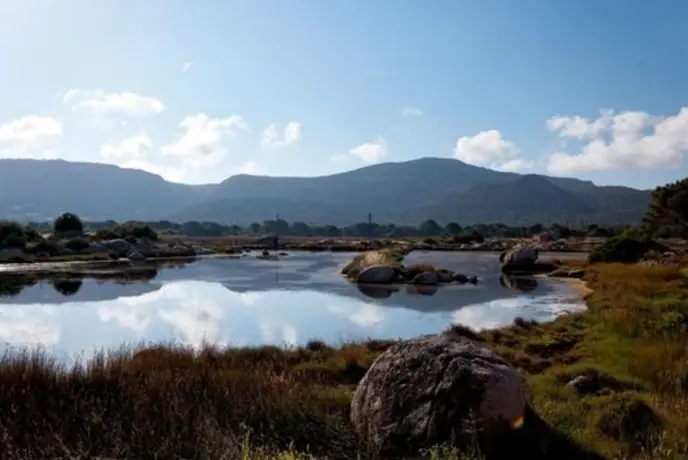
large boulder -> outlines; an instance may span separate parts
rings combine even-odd
[[[505,252],[500,255],[500,264],[507,266],[516,266],[531,265],[536,263],[539,256],[538,251],[536,248],[529,246],[519,246]]]
[[[351,419],[355,429],[373,452],[383,458],[402,458],[415,455],[418,451],[440,443],[450,442],[460,449],[465,450],[476,442],[483,452],[488,452],[491,446],[499,445],[501,440],[513,435],[513,426],[519,426],[526,409],[526,398],[522,378],[508,363],[488,350],[452,331],[437,335],[425,336],[396,344],[381,354],[368,370],[356,389],[351,406]]]
[[[153,257],[157,255],[159,251],[155,243],[147,238],[141,238],[137,243],[133,249],[134,251],[138,252],[147,257]]]
[[[357,283],[391,283],[398,280],[398,271],[393,267],[386,265],[372,265],[361,270],[356,279]]]
[[[132,244],[127,241],[123,239],[113,239],[111,240],[106,240],[101,242],[101,245],[107,247],[109,251],[114,253],[120,256],[125,256],[134,250]]]

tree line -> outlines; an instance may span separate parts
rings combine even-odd
[[[416,226],[361,222],[342,227],[331,225],[310,225],[304,222],[289,222],[283,218],[253,223],[247,226],[231,225],[224,225],[214,222],[206,222],[190,221],[182,223],[167,221],[142,221],[118,222],[114,221],[92,222],[82,222],[75,214],[67,213],[69,222],[79,221],[73,224],[73,228],[94,233],[102,239],[121,237],[125,234],[140,237],[154,237],[158,235],[182,235],[194,237],[255,236],[270,234],[285,236],[340,237],[363,237],[378,238],[401,237],[466,237],[478,234],[484,237],[527,237],[549,231],[554,239],[575,236],[596,236],[605,237],[617,235],[624,231],[627,227],[605,227],[594,224],[577,227],[556,224],[550,225],[536,224],[528,226],[511,226],[499,223],[462,226],[454,221],[442,226],[434,220],[427,220]],[[40,233],[64,231],[61,216],[54,224],[31,222],[26,227]]]

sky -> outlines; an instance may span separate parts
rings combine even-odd
[[[282,176],[314,176],[339,172],[377,163],[441,156],[499,170],[577,177],[601,184],[620,184],[647,189],[688,175],[688,53],[688,3],[684,0],[430,0],[27,0],[0,0],[0,158],[47,158],[108,163],[147,170],[174,182],[211,183],[242,173]]]

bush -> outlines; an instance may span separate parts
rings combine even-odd
[[[23,247],[26,241],[26,232],[24,227],[18,223],[11,221],[0,221],[0,248],[8,248]]]
[[[97,240],[125,239],[131,242],[135,242],[135,240],[144,238],[154,241],[158,241],[158,233],[153,228],[147,225],[131,222],[120,224],[112,228],[99,229],[95,234]]]
[[[1,245],[2,247],[9,248],[24,248],[27,241],[26,235],[17,233],[12,233],[5,238]]]
[[[26,245],[26,251],[33,254],[46,253],[52,255],[56,255],[58,252],[57,247],[52,242],[44,240],[39,241],[34,243],[30,243]]]
[[[482,234],[474,230],[468,230],[458,235],[449,237],[447,241],[454,244],[461,244],[480,243],[484,242],[484,238]]]
[[[95,232],[95,238],[100,241],[107,240],[117,239],[120,238],[120,235],[112,229],[100,229]]]
[[[601,404],[604,408],[598,416],[597,426],[600,431],[611,438],[628,442],[635,446],[650,447],[658,440],[661,421],[659,417],[649,405],[640,399],[627,395],[608,398],[605,404]]]
[[[611,263],[615,262],[628,263],[632,263],[636,262],[642,258],[651,250],[665,252],[669,249],[649,239],[638,239],[625,234],[620,236],[612,238],[594,250],[589,254],[588,259],[591,263],[606,262]]]
[[[53,227],[55,232],[57,233],[74,232],[79,234],[83,233],[83,224],[80,218],[76,215],[72,213],[64,213],[55,220]]]

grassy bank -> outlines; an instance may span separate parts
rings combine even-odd
[[[96,455],[115,458],[297,458],[295,452],[309,452],[320,458],[349,459],[368,457],[348,424],[348,408],[353,389],[375,357],[390,344],[380,340],[330,347],[315,340],[303,348],[288,350],[273,347],[190,350],[171,346],[119,351],[106,360],[102,355],[83,368],[64,369],[44,354],[6,354],[0,363],[0,449],[3,458],[82,458]],[[585,279],[594,293],[588,297],[589,311],[541,325],[518,319],[511,327],[476,334],[464,332],[506,358],[526,376],[535,411],[550,425],[572,436],[577,443],[611,458],[679,458],[688,451],[688,280],[681,268],[608,265],[586,267]],[[585,396],[565,384],[580,375],[596,376],[597,388]],[[456,454],[435,452],[435,459],[461,458]]]

